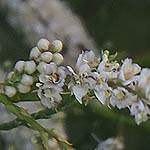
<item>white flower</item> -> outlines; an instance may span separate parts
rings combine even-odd
[[[28,85],[25,85],[21,83],[18,83],[17,87],[19,92],[21,93],[25,93],[24,94],[29,92],[31,89],[32,88]]]
[[[51,46],[53,51],[56,52],[60,52],[62,50],[63,46],[62,42],[59,40],[54,40],[53,42],[52,40]]]
[[[53,54],[50,52],[43,52],[40,57],[40,60],[45,61],[43,62],[49,63],[53,58]]]
[[[25,74],[24,73],[20,82],[23,84],[29,86],[27,85],[32,85],[33,83],[33,77],[29,75]]]
[[[120,109],[123,108],[127,107],[131,105],[137,100],[137,96],[127,91],[125,88],[121,87],[117,87],[117,88],[113,90],[112,95],[110,98],[110,103],[113,107],[116,106]]]
[[[95,55],[93,51],[84,51],[86,52],[82,52],[79,56],[77,60],[76,67],[77,70],[79,70],[80,66],[84,64],[88,64],[91,68],[92,67],[95,65]]]
[[[60,66],[61,67],[57,67],[55,63],[51,62],[49,65],[48,63],[49,67],[50,69],[51,67],[51,71],[47,74],[43,74],[45,73],[40,74],[39,79],[39,81],[45,84],[46,83],[52,83],[57,84],[63,82],[64,82],[64,80],[66,76],[66,74],[64,68]]]
[[[36,70],[36,65],[34,61],[26,61],[25,63],[24,70],[27,74],[31,74],[35,72]]]
[[[83,84],[77,85],[79,84],[75,85],[74,85],[71,87],[74,95],[75,95],[76,98],[79,103],[82,104],[82,98],[87,94],[88,90],[88,86],[85,84],[81,85]]]
[[[37,86],[39,87],[38,91],[38,95],[41,100],[41,103],[45,106],[49,108],[53,106],[56,106],[54,105],[62,100],[62,99],[61,95],[60,95],[63,90],[62,88],[64,85],[65,80],[66,76],[65,68],[62,66],[57,67],[55,63],[53,62],[49,63],[51,64],[46,64],[44,66],[46,65],[46,67],[50,68],[48,72],[45,75],[45,71],[43,72],[39,75],[39,79],[41,86]],[[38,70],[42,70],[40,66],[38,69]]]
[[[83,64],[79,67],[78,72],[79,70],[79,75],[84,76],[84,77],[88,75],[87,74],[91,72],[91,69],[88,64]]]
[[[89,74],[87,77],[86,76],[83,80],[83,82],[87,84],[89,89],[94,89],[97,83],[97,79],[95,78],[94,77],[94,73]]]
[[[24,69],[25,61],[17,61],[15,65],[14,69],[20,73],[22,73]]]
[[[103,84],[96,85],[95,89],[94,90],[95,95],[98,100],[103,104],[107,104],[107,102],[110,97],[112,89],[106,84],[108,83],[101,83]]]
[[[118,76],[119,72],[116,70],[119,68],[119,64],[117,62],[113,62],[109,63],[108,56],[109,55],[103,54],[102,59],[102,60],[99,64],[97,70],[103,80],[103,81],[112,79],[116,79]]]
[[[90,81],[91,85],[89,86],[93,86],[92,85],[91,81],[86,78],[88,74],[89,71],[90,73],[90,67],[86,64],[82,64],[79,69],[78,72],[79,70],[78,74],[75,73],[73,69],[69,66],[67,66],[67,67],[69,71],[72,75],[73,78],[72,79],[68,85],[68,88],[71,89],[71,90],[75,96],[77,100],[81,105],[82,103],[82,98],[87,94],[89,87],[88,85]]]
[[[91,66],[89,64],[93,62],[95,59],[95,55],[92,54],[95,54],[91,51],[85,51],[87,52],[82,52],[82,54],[80,54],[76,64],[77,73],[69,66],[67,66],[68,69],[72,76],[72,79],[68,85],[68,88],[72,91],[76,98],[79,103],[82,104],[82,98],[87,95],[89,89],[91,89],[91,90],[95,88],[97,80],[97,73],[95,72],[91,72]]]
[[[41,54],[41,53],[37,47],[35,47],[31,49],[29,58],[32,59],[37,60]]]
[[[126,58],[123,62],[122,66],[121,66],[119,78],[123,81],[129,80],[130,78],[137,74],[141,71],[141,67],[137,64],[132,64],[132,59],[130,59]]]
[[[146,95],[149,95],[150,89],[150,69],[146,68],[142,69],[142,70],[139,77],[138,82],[138,86],[139,88],[140,86],[141,90],[142,88]]]
[[[62,65],[63,60],[64,60],[63,56],[59,53],[54,53],[53,56],[53,60],[52,60],[58,67],[61,63]]]
[[[145,122],[149,117],[148,116],[150,115],[150,111],[148,106],[146,104],[142,104],[144,103],[140,100],[139,101],[133,104],[132,105],[130,109],[130,111],[131,115],[135,116],[135,120],[138,125],[142,122]]]
[[[46,85],[41,86],[38,91],[38,95],[41,100],[41,103],[45,106],[49,108],[53,107],[53,105],[54,107],[56,103],[59,103],[62,99],[62,98],[60,94],[61,91],[62,93],[62,88],[55,86],[57,85],[52,85],[52,84],[48,86]]]
[[[5,94],[9,97],[13,97],[16,93],[16,88],[15,88],[12,86],[5,86],[4,91],[5,89]]]
[[[50,46],[50,42],[46,39],[43,39],[43,38],[39,40],[37,44],[38,49],[41,51],[47,51],[48,50]]]

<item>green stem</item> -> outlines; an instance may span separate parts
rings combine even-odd
[[[56,108],[52,108],[50,109],[46,108],[44,109],[39,111],[32,114],[31,113],[32,118],[36,119],[34,120],[43,119],[49,119],[52,115],[64,110],[71,106],[76,102],[73,97],[64,97],[64,98],[61,103],[58,104]],[[10,130],[19,126],[27,126],[27,122],[26,122],[23,120],[21,120],[17,118],[18,119],[14,119],[14,120],[7,123],[0,124],[0,130]]]
[[[67,140],[60,136],[56,134],[51,130],[46,129],[42,127],[39,123],[37,123],[31,115],[24,109],[15,105],[7,99],[8,98],[2,95],[0,95],[0,102],[4,104],[7,109],[12,113],[17,116],[20,121],[22,120],[26,122],[28,126],[32,128],[34,130],[38,131],[41,135],[45,132],[49,134],[49,136],[53,137],[54,138],[59,142],[66,143],[68,145],[69,145],[71,144],[67,142]]]

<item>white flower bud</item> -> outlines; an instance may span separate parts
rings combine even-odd
[[[28,93],[31,89],[32,88],[28,85],[25,85],[21,83],[19,83],[17,87],[20,93]]]
[[[37,48],[38,47],[40,51],[47,51],[48,50],[50,46],[50,43],[47,39],[43,39],[43,38],[39,40],[37,44]]]
[[[7,78],[7,79],[11,79],[13,77],[14,73],[14,71],[12,71],[8,73]]]
[[[50,148],[53,149],[58,149],[58,142],[55,140],[57,139],[51,138],[48,142]]]
[[[32,59],[36,60],[37,59],[38,59],[41,54],[40,50],[36,47],[35,47],[31,49],[29,58]]]
[[[35,72],[36,70],[36,65],[34,61],[26,61],[25,64],[24,69],[26,73],[31,74]]]
[[[41,54],[40,59],[45,62],[49,63],[53,58],[53,54],[50,52],[45,52]]]
[[[48,64],[44,62],[40,62],[37,67],[37,70],[42,74],[50,74],[56,70],[54,70],[56,67],[56,63],[55,66],[51,64],[52,62],[49,64]]]
[[[5,94],[9,97],[13,97],[16,93],[16,88],[15,88],[12,86],[6,86],[5,89]]]
[[[42,74],[43,72],[44,74],[47,68],[47,63],[43,62],[39,62],[38,67],[37,65],[37,70]]]
[[[53,61],[56,65],[60,65],[63,61],[64,58],[63,57],[60,53],[54,53],[53,56]]]
[[[25,62],[26,61],[17,61],[15,65],[14,69],[20,73],[22,73],[24,68]]]
[[[56,40],[52,41],[52,42],[51,46],[54,52],[60,52],[62,50],[63,46],[62,42],[59,40]]]
[[[24,73],[20,82],[23,84],[29,86],[27,85],[32,85],[33,83],[33,77],[29,75],[25,74]]]

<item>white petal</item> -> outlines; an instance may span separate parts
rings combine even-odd
[[[40,74],[39,79],[40,82],[45,83],[49,81],[49,76],[44,74]]]
[[[70,72],[75,76],[77,76],[73,69],[69,66],[67,66],[67,67],[69,71]]]
[[[89,73],[91,70],[88,64],[84,64],[80,66],[79,69],[79,74],[82,74],[86,72]]]
[[[139,101],[138,104],[140,110],[143,111],[144,111],[145,108],[143,102],[141,101]]]
[[[54,92],[53,97],[56,102],[60,102],[62,99],[61,95],[59,93],[55,93]]]
[[[88,88],[85,86],[75,85],[77,86],[72,86],[72,89],[75,96],[79,103],[82,104],[82,97],[86,95],[88,91]]]
[[[104,93],[104,91],[99,91],[101,90],[98,91],[94,90],[95,95],[100,102],[104,105],[106,101],[106,97]]]
[[[42,97],[41,99],[41,103],[48,108],[51,108],[52,106],[51,100],[48,98]]]
[[[76,63],[76,68],[78,69],[83,62],[83,54],[85,52],[82,52],[82,54],[79,55]]]

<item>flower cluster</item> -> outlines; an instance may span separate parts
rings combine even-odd
[[[149,106],[150,104],[150,69],[141,69],[139,65],[132,63],[132,60],[127,58],[123,61],[121,65],[115,61],[112,61],[113,55],[109,55],[109,52],[106,50],[102,55],[102,61],[100,58],[96,58],[92,51],[85,51],[80,54],[77,60],[76,67],[76,71],[74,71],[69,65],[68,68],[71,74],[72,79],[68,86],[72,92],[75,96],[79,103],[86,102],[91,98],[91,99],[95,98],[99,100],[103,104],[109,106],[107,107],[115,106],[120,109],[127,107],[130,111],[131,115],[135,116],[135,120],[137,124],[139,124],[144,121],[145,121],[149,118],[150,112]]]
[[[94,52],[90,50],[82,51],[77,60],[76,64],[75,69],[69,66],[65,67],[61,65],[63,61],[63,56],[59,53],[62,49],[63,46],[61,41],[55,40],[51,42],[46,39],[40,39],[37,44],[37,46],[31,49],[28,62],[21,60],[16,63],[13,71],[8,74],[6,82],[1,86],[1,92],[7,96],[11,97],[15,96],[17,92],[25,94],[31,91],[37,91],[37,94],[41,101],[43,105],[49,108],[54,106],[62,100],[61,94],[66,92],[64,86],[67,85],[67,91],[70,90],[71,94],[74,95],[77,100],[80,104],[87,104],[90,99],[96,99],[104,105],[106,105],[110,108],[111,107],[117,107],[118,109],[127,108],[129,109],[131,115],[133,115],[137,124],[147,120],[149,118],[150,112],[150,69],[146,68],[141,69],[139,65],[132,62],[132,59],[127,58],[119,64],[115,59],[116,55],[110,55],[108,50],[103,51],[101,57],[95,56]]]

